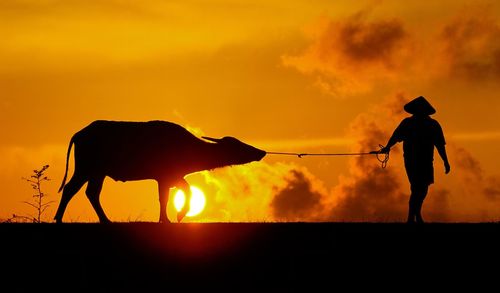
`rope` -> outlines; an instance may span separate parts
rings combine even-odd
[[[353,153],[306,153],[284,152],[266,152],[267,154],[278,155],[283,155],[296,156],[299,158],[301,158],[305,156],[355,156],[372,155],[376,155],[377,160],[381,163],[381,168],[386,168],[387,164],[389,160],[389,153],[381,153],[380,150],[378,151],[365,152]],[[380,149],[381,149],[385,146],[379,145]],[[383,157],[379,156],[381,155],[385,155]]]

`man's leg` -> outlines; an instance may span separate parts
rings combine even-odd
[[[418,195],[416,199],[416,205],[415,209],[416,219],[417,223],[424,223],[421,213],[422,206],[428,192],[428,186],[429,185],[425,184],[418,187]]]
[[[409,206],[407,223],[415,223],[415,218],[416,196],[417,198],[413,185],[411,185],[411,193],[409,201]]]
[[[409,204],[408,223],[415,223],[415,219],[417,223],[423,223],[423,219],[421,214],[421,210],[423,203],[428,191],[428,184],[411,184],[411,194]]]

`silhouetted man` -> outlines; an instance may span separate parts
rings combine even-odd
[[[407,174],[411,187],[411,194],[409,202],[408,223],[423,223],[421,212],[423,202],[427,194],[429,185],[434,183],[433,158],[435,145],[444,163],[445,173],[448,174],[450,169],[445,147],[445,139],[440,124],[429,116],[437,112],[424,97],[420,96],[405,105],[404,110],[413,115],[404,119],[396,129],[386,145],[380,152],[383,153],[388,153],[391,147],[397,143],[403,141],[404,161]]]

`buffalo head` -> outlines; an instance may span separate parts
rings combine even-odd
[[[221,152],[227,158],[231,161],[231,165],[243,164],[255,161],[260,161],[266,154],[266,152],[250,145],[244,143],[233,137],[228,136],[218,139],[204,136],[203,138],[209,141],[216,143],[217,147]]]

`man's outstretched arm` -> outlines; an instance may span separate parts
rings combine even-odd
[[[445,173],[446,174],[448,174],[450,171],[450,167],[449,162],[447,156],[446,149],[444,144],[440,145],[437,145],[436,147],[438,151],[438,152],[442,159],[444,163]]]
[[[403,136],[404,138],[406,131],[407,133],[407,119],[405,119],[401,121],[401,122],[396,128],[387,143],[385,147],[384,147],[378,152],[382,153],[386,153],[385,154],[389,153],[392,146],[401,141],[403,141]]]
[[[390,151],[391,147],[395,145],[398,141],[393,134],[390,139],[388,141],[385,147],[384,147],[379,151],[382,153],[388,153]]]

